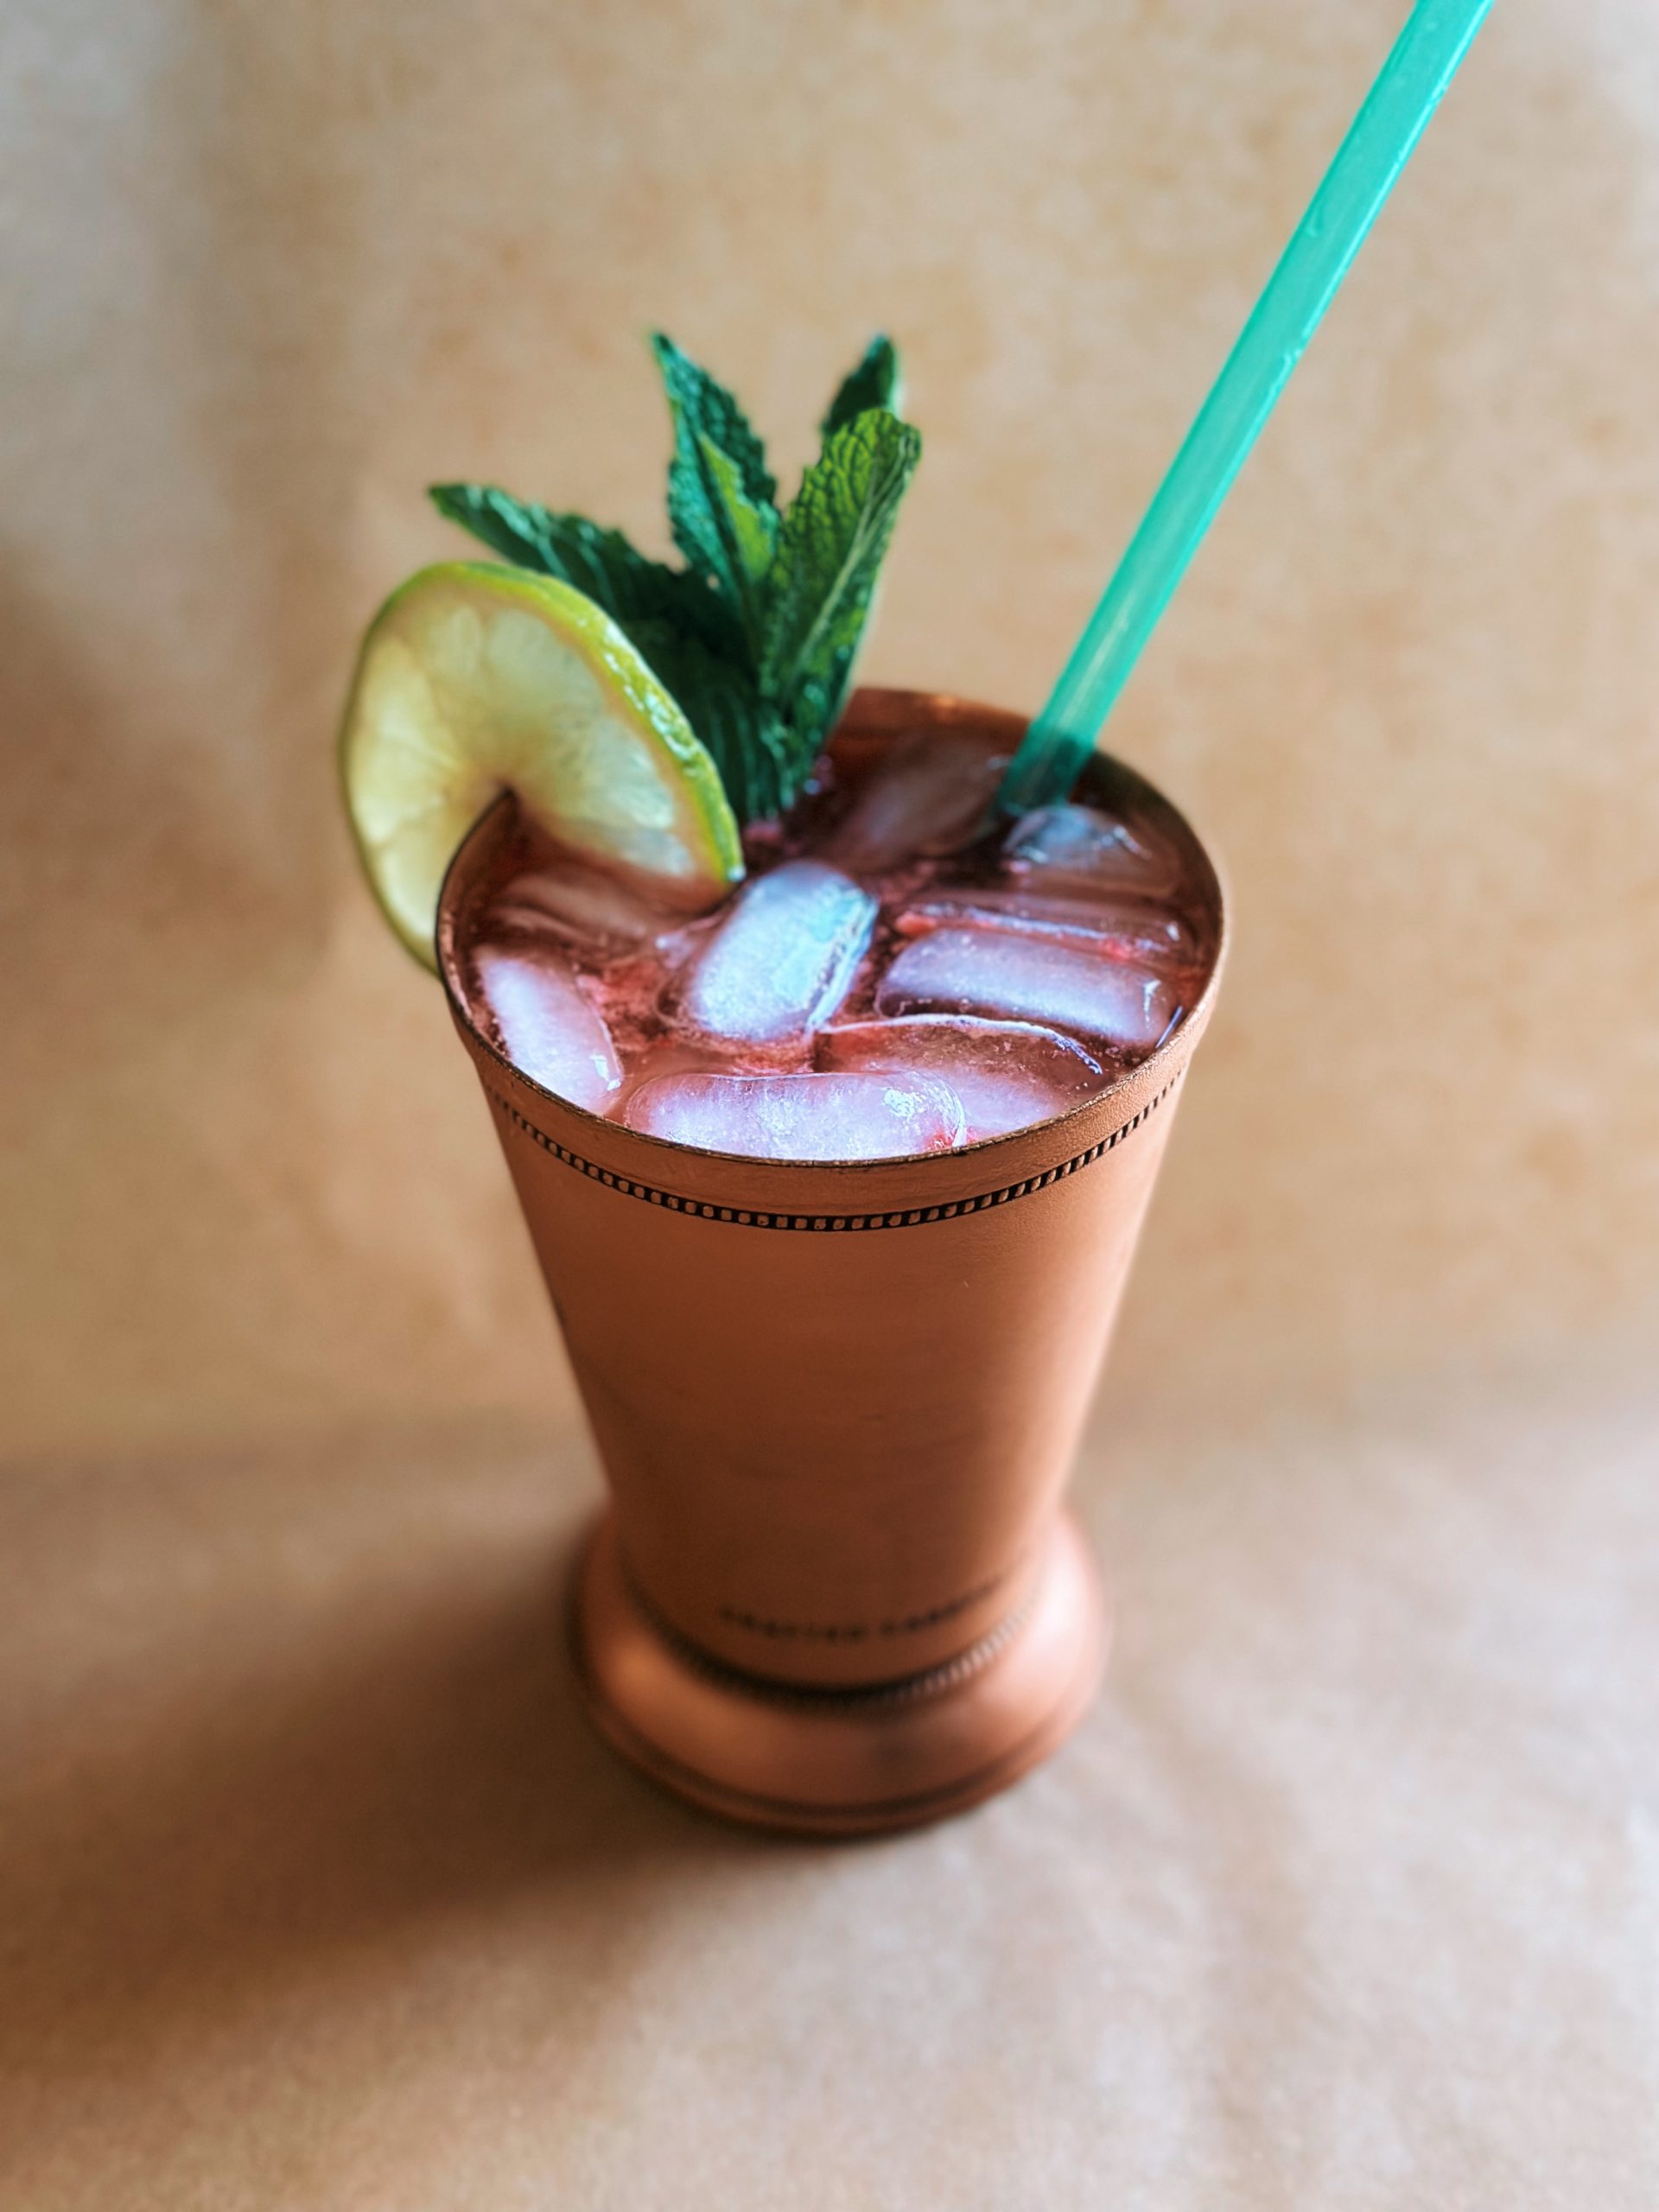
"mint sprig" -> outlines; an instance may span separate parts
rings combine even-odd
[[[735,812],[745,823],[782,813],[804,789],[843,702],[899,505],[920,456],[920,434],[898,416],[901,376],[896,348],[879,335],[840,385],[823,421],[823,449],[783,514],[761,442],[731,392],[660,334],[652,342],[670,403],[675,439],[667,485],[671,532],[687,565],[677,569],[643,556],[622,533],[475,483],[433,486],[429,493],[439,510],[510,561],[555,575],[589,595],[614,619],[672,694],[715,762]]]

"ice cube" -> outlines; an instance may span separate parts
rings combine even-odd
[[[747,883],[726,916],[694,958],[681,989],[680,1019],[710,1037],[765,1046],[782,1045],[804,1039],[832,1014],[845,995],[868,941],[877,911],[876,902],[848,876],[817,861],[798,859]]]
[[[485,925],[510,927],[533,934],[550,934],[579,945],[606,949],[635,945],[681,924],[684,918],[659,912],[620,880],[575,862],[524,870],[505,883],[488,911]]]
[[[763,1159],[833,1161],[893,1158],[951,1148],[963,1140],[963,1105],[948,1085],[927,1076],[857,1072],[768,1075],[678,1074],[645,1081],[629,1096],[622,1118],[633,1129],[692,1147]]]
[[[894,924],[900,935],[918,936],[942,925],[992,928],[1069,941],[1091,947],[1112,957],[1135,960],[1162,968],[1196,966],[1199,953],[1193,931],[1180,916],[1157,902],[1118,895],[1093,899],[1033,895],[1023,890],[994,887],[979,889],[938,889],[900,911]]]
[[[549,950],[533,955],[486,946],[474,955],[473,965],[483,1011],[500,1047],[518,1070],[547,1090],[594,1112],[603,1113],[621,1088],[621,1069],[605,1021],[584,995],[570,968]]]
[[[950,1014],[925,1014],[899,1019],[854,1023],[821,1033],[814,1053],[820,1068],[836,1070],[866,1069],[932,1077],[948,1083],[963,1104],[968,1142],[996,1136],[1059,1115],[1106,1084],[1108,1077],[1099,1063],[1077,1043],[1052,1029],[1024,1022],[985,1020]]]
[[[875,995],[876,1012],[885,1016],[932,1011],[970,1013],[1039,1023],[1125,1052],[1143,1052],[1157,1044],[1179,1010],[1180,1001],[1170,981],[1140,964],[1105,957],[1065,942],[999,930],[943,927],[907,944],[882,978]]]
[[[825,857],[859,874],[880,873],[918,855],[953,852],[971,840],[987,814],[1005,759],[988,753],[983,743],[957,734],[918,734],[895,743],[856,788],[851,809],[824,847]]]
[[[1179,879],[1179,861],[1173,846],[1144,824],[1135,824],[1088,806],[1069,804],[1036,809],[1014,824],[1004,843],[1004,856],[1015,875],[1036,886],[1158,894],[1173,891]]]

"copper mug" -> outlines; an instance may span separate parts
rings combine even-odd
[[[705,1153],[632,1131],[550,1094],[517,1071],[469,1019],[456,964],[466,917],[513,824],[509,804],[486,816],[454,861],[441,900],[437,944],[452,1013],[485,1090],[600,1451],[612,1495],[573,1585],[574,1662],[591,1716],[619,1750],[666,1787],[721,1815],[763,1826],[829,1835],[899,1827],[956,1811],[1004,1787],[1060,1743],[1089,1704],[1105,1662],[1108,1612],[1088,1547],[1060,1502],[1185,1071],[1212,1007],[1224,924],[1220,884],[1190,828],[1141,779],[1103,755],[1090,767],[1080,796],[1133,797],[1186,845],[1218,952],[1201,997],[1152,1058],[1062,1117],[960,1151],[871,1164],[779,1163]],[[846,765],[921,727],[969,729],[1010,753],[1025,728],[1020,718],[937,695],[865,690],[855,694],[835,742]]]

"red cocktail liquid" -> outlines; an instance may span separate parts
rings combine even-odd
[[[989,738],[964,727],[899,741],[873,762],[820,767],[812,787],[784,823],[758,825],[744,841],[748,877],[721,907],[690,922],[520,827],[495,878],[463,919],[464,965],[474,1017],[522,1072],[562,1096],[640,1131],[715,1151],[798,1160],[899,1157],[979,1142],[1065,1112],[1151,1053],[1196,1001],[1216,952],[1181,835],[1126,793],[1121,810],[1074,804],[1039,810],[1011,825],[984,826],[1002,762]]]

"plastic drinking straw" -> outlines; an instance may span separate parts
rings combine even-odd
[[[1489,10],[1491,0],[1418,0],[1179,450],[1053,690],[1011,762],[997,796],[998,809],[1013,815],[1065,798],[1093,751],[1097,734],[1269,413]]]

